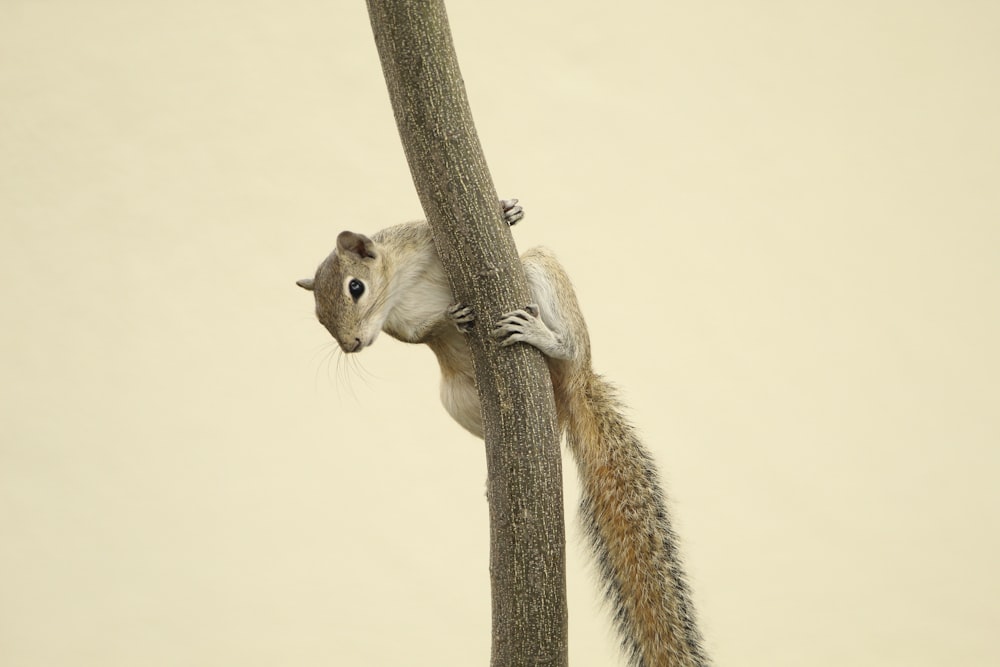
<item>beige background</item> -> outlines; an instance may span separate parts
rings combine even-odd
[[[362,2],[250,1],[3,0],[0,4],[0,568],[0,662],[4,667],[234,665],[486,665],[489,647],[485,466],[480,444],[451,423],[437,404],[435,363],[429,351],[384,340],[358,358],[339,358],[294,280],[309,275],[343,228],[368,231],[418,215]],[[1000,10],[995,2],[450,2],[453,30],[484,148],[501,194],[520,197],[529,214],[515,234],[521,247],[543,243],[556,249],[574,276],[591,326],[597,367],[621,385],[663,469],[708,644],[719,665],[1000,665],[999,491],[1000,377]],[[566,460],[570,532],[571,662],[578,666],[621,664],[575,526],[575,472]]]

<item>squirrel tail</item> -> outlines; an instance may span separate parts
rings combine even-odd
[[[612,606],[622,645],[631,667],[703,666],[708,664],[696,624],[688,587],[679,562],[675,536],[666,512],[665,501],[653,459],[629,423],[613,386],[596,374],[588,373],[574,406],[568,406],[567,440],[576,460],[582,485],[581,518],[593,547],[607,600]]]

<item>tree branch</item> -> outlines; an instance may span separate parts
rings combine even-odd
[[[369,14],[400,135],[418,194],[457,299],[475,308],[477,323],[469,337],[483,413],[486,445],[491,531],[491,574],[493,609],[492,665],[567,665],[567,625],[565,583],[565,547],[559,438],[552,390],[545,361],[536,349],[518,344],[501,350],[487,334],[501,314],[525,306],[531,297],[510,233],[502,219],[498,200],[475,130],[453,46],[443,0],[368,0]]]

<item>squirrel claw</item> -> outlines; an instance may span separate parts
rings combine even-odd
[[[519,199],[513,198],[514,199],[500,200],[500,203],[503,210],[503,216],[505,221],[509,226],[513,226],[524,217],[524,212],[522,207],[517,205]]]
[[[475,314],[472,308],[461,303],[451,304],[447,310],[447,315],[452,321],[460,332],[465,333],[471,329],[475,320]]]

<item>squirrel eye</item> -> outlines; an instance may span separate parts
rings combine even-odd
[[[359,299],[365,290],[365,285],[359,279],[351,279],[348,284],[348,290],[351,296],[355,301]]]

